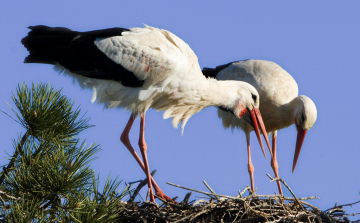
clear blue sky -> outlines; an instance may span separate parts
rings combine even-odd
[[[331,207],[336,203],[341,204],[358,201],[360,188],[359,109],[360,95],[359,91],[360,27],[360,1],[284,1],[165,1],[22,1],[21,5],[11,1],[0,1],[0,110],[11,111],[4,101],[11,102],[11,94],[20,82],[32,83],[49,82],[57,89],[63,88],[63,93],[73,99],[91,119],[90,123],[97,126],[80,135],[89,143],[98,142],[103,149],[91,165],[104,181],[109,173],[128,182],[143,179],[145,175],[127,150],[119,141],[119,137],[129,117],[129,113],[118,109],[104,110],[103,106],[90,103],[92,91],[82,91],[68,78],[57,75],[49,65],[22,64],[27,52],[19,41],[27,34],[29,25],[61,26],[80,31],[117,27],[141,27],[145,24],[169,30],[189,44],[197,55],[201,67],[212,67],[233,61],[247,59],[261,59],[274,61],[288,71],[296,80],[301,94],[309,96],[316,104],[318,111],[318,120],[308,133],[294,175],[291,170],[296,138],[296,131],[294,125],[278,132],[278,151],[279,173],[299,197],[317,196],[322,199],[310,202],[324,209]],[[180,129],[173,129],[170,120],[162,120],[162,114],[150,109],[147,113],[146,135],[150,168],[159,170],[154,178],[168,196],[179,196],[181,200],[187,191],[169,186],[166,181],[206,191],[201,180],[206,180],[218,194],[234,195],[248,184],[246,141],[243,132],[224,130],[215,108],[210,107],[193,116],[189,121],[182,137]],[[272,194],[277,191],[276,183],[270,183],[266,173],[272,174],[269,158],[265,161],[254,135],[252,135],[252,155],[255,168],[255,186],[260,194]],[[0,164],[4,164],[6,153],[12,153],[12,138],[25,131],[6,116],[0,114],[0,139],[1,143]],[[133,145],[137,147],[140,120],[136,121],[130,134]],[[359,205],[346,210],[359,213]],[[291,196],[286,190],[284,195]]]

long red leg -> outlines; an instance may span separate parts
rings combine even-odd
[[[254,191],[255,191],[254,182],[254,178],[253,174],[254,170],[254,165],[253,167],[251,159],[250,144],[250,133],[246,133],[247,146],[248,156],[248,171],[250,176],[251,184],[251,190]]]
[[[136,152],[133,148],[130,142],[129,137],[129,133],[135,119],[136,115],[134,114],[132,114],[120,138],[121,141],[133,156],[145,173],[145,167],[142,161]],[[157,196],[161,197],[163,199],[168,201],[172,199],[171,198],[163,193],[163,192],[159,187],[153,178],[151,176],[151,182],[155,190]]]
[[[149,168],[146,150],[147,150],[147,145],[145,141],[145,135],[144,137],[145,127],[145,114],[143,114],[140,121],[140,130],[139,145],[142,155],[144,164],[145,166],[145,170],[148,182],[148,185],[150,189],[150,200],[151,202],[155,202],[155,200],[152,188],[151,180],[151,176]]]
[[[271,161],[271,165],[274,172],[276,178],[279,178],[278,169],[278,164],[276,154],[276,145],[277,131],[274,131],[272,135],[272,151],[273,155]],[[281,186],[280,181],[277,181],[278,189],[280,194],[283,196],[283,194]]]

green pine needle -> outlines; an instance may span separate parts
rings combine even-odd
[[[17,119],[17,122],[21,124],[25,129],[29,130],[32,136],[39,138],[56,138],[61,141],[69,139],[78,134],[82,131],[92,126],[88,125],[89,118],[79,117],[81,110],[78,108],[73,111],[73,107],[74,103],[70,101],[67,97],[61,95],[61,90],[57,91],[52,88],[49,84],[42,84],[32,85],[31,89],[24,84],[20,84],[17,89],[15,96],[14,92],[12,98],[19,112],[19,113],[12,109]]]
[[[16,117],[9,116],[26,129],[26,133],[14,141],[14,153],[2,172],[0,178],[0,222],[85,222],[89,223],[102,222],[117,222],[122,206],[122,199],[129,195],[131,191],[128,185],[122,191],[119,187],[121,181],[111,180],[109,176],[101,193],[99,189],[99,177],[95,177],[94,171],[89,166],[90,162],[96,159],[95,155],[100,149],[98,145],[93,144],[86,146],[85,141],[80,141],[76,136],[82,131],[90,127],[88,118],[80,117],[80,108],[73,109],[74,103],[50,86],[43,84],[32,85],[30,89],[24,84],[20,84],[12,98],[18,111],[11,108]]]

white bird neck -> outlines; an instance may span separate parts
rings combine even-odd
[[[296,115],[303,110],[303,102],[299,97],[295,97],[293,100],[288,103],[281,106],[282,108],[283,106],[283,114],[280,115],[283,117],[283,121],[288,125],[285,126],[289,126],[292,125],[295,121]]]
[[[295,97],[294,99],[287,103],[280,105],[281,106],[271,103],[266,103],[272,101],[270,100],[264,100],[262,101],[260,97],[260,111],[262,115],[265,125],[266,128],[268,132],[272,132],[278,130],[289,127],[290,125],[294,124],[296,116],[296,115],[302,108],[302,101],[298,98],[300,97]]]
[[[288,103],[289,114],[291,114],[291,117],[294,121],[296,116],[296,115],[304,109],[304,104],[302,100],[301,100],[299,96],[297,97],[296,97],[291,101]]]
[[[170,96],[168,100],[173,100],[173,102],[165,104],[160,108],[155,106],[155,109],[166,110],[164,114],[164,119],[172,117],[172,121],[174,128],[182,121],[182,129],[190,117],[196,113],[207,107],[212,106],[225,106],[230,107],[234,101],[234,97],[238,95],[233,93],[238,91],[239,85],[239,81],[218,81],[212,78],[207,78],[203,77],[198,79],[183,83],[185,84],[178,86],[178,91],[172,93],[170,86],[168,94]]]
[[[202,87],[202,88],[199,92],[199,96],[204,103],[204,107],[215,106],[233,106],[229,103],[235,102],[234,97],[238,96],[237,95],[236,93],[238,90],[239,86],[234,84],[238,84],[238,81],[219,81],[211,78],[207,78],[205,83]]]

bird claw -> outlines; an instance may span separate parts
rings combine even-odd
[[[165,194],[161,191],[162,192],[156,192],[156,197],[160,198],[162,200],[169,201],[167,202],[179,203],[177,202]]]

